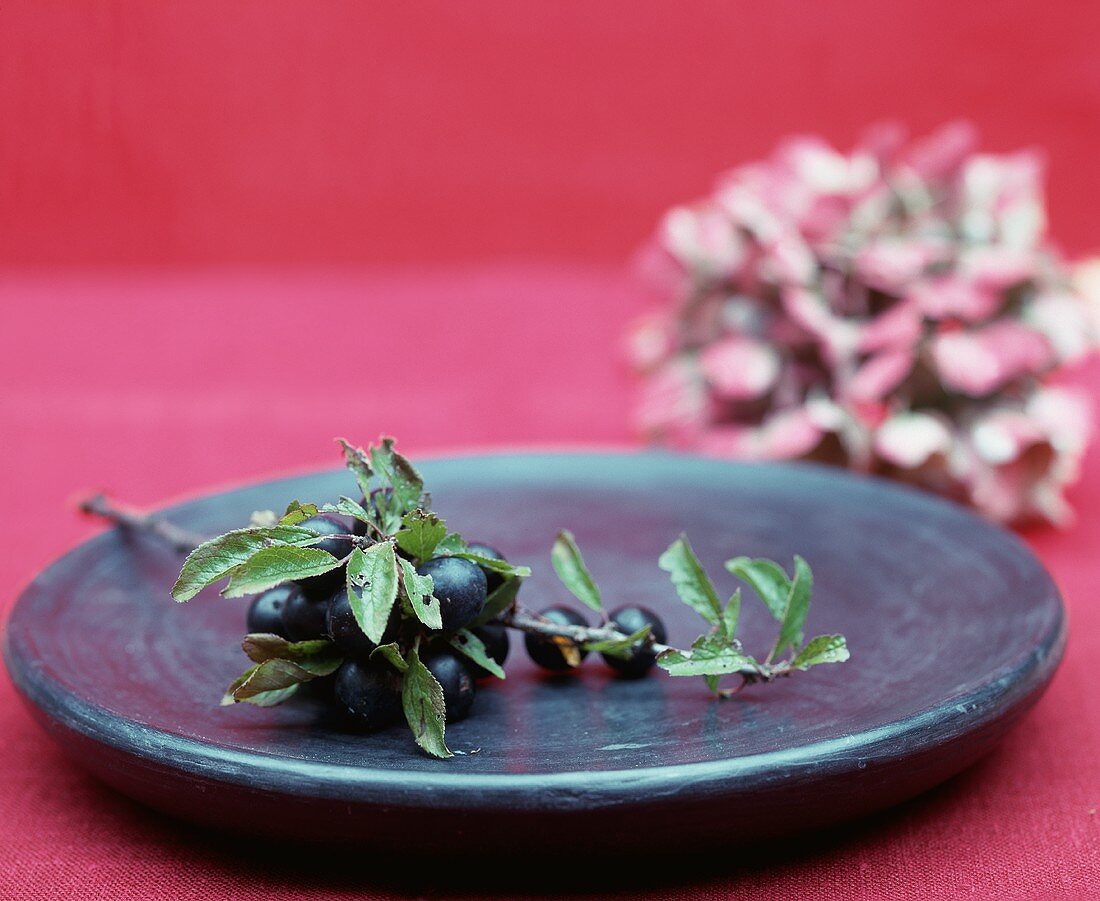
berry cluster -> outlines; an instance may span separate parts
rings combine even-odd
[[[331,642],[345,659],[331,677],[336,702],[368,730],[379,729],[399,721],[402,713],[399,673],[387,661],[373,656],[379,645],[368,637],[357,620],[346,582],[346,569],[342,567],[317,576],[284,583],[261,593],[253,601],[246,616],[249,634],[271,634],[295,643],[320,640]],[[458,721],[466,717],[474,700],[475,681],[493,676],[491,672],[453,649],[450,641],[483,612],[489,592],[503,585],[502,575],[458,556],[441,556],[428,559],[415,568],[418,575],[432,578],[432,595],[439,603],[442,629],[428,631],[417,620],[404,616],[398,607],[393,608],[381,643],[409,647],[419,636],[422,640],[420,655],[425,666],[440,685],[449,721]],[[298,526],[328,537],[313,546],[340,558],[346,555],[348,537],[357,531],[336,514],[319,514],[302,521]],[[468,630],[481,642],[489,658],[502,667],[510,649],[506,626],[493,620]],[[480,557],[504,562],[503,554],[485,544],[471,544],[466,550]]]
[[[668,646],[665,626],[649,608],[627,605],[605,613],[600,593],[570,532],[560,532],[550,554],[554,569],[566,588],[601,619],[593,627],[578,610],[559,605],[531,614],[516,599],[529,568],[511,564],[491,545],[467,542],[433,512],[418,472],[385,440],[365,451],[343,442],[346,463],[363,493],[359,502],[343,496],[335,504],[291,503],[281,516],[267,510],[253,515],[252,524],[201,543],[189,554],[171,594],[184,602],[219,580],[228,579],[223,596],[253,595],[242,648],[253,664],[228,687],[222,702],[271,706],[289,699],[302,685],[330,686],[334,701],[360,729],[377,730],[405,717],[420,748],[437,757],[452,757],[444,739],[446,723],[468,716],[479,680],[505,677],[509,627],[524,631],[527,653],[537,665],[556,674],[574,671],[590,652],[598,652],[619,677],[642,678],[655,664],[674,676],[703,676],[713,692],[722,697],[738,689],[720,689],[721,677],[736,674],[744,684],[778,678],[823,663],[843,662],[849,655],[842,635],[821,635],[805,643],[802,628],[809,606],[812,576],[804,560],[796,557],[793,579],[774,561],[736,558],[725,563],[728,571],[751,586],[780,625],[779,638],[763,661],[744,653],[737,632],[741,606],[740,588],[724,606],[684,535],[658,559],[682,601],[702,616],[709,630],[684,650]]]

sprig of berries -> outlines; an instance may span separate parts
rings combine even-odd
[[[511,564],[493,547],[466,541],[433,512],[420,475],[385,437],[366,451],[341,440],[346,464],[363,494],[359,501],[343,496],[334,504],[292,503],[281,516],[267,510],[253,515],[251,525],[200,543],[187,557],[171,595],[182,603],[225,578],[224,597],[256,595],[247,613],[248,631],[242,646],[252,665],[229,685],[221,703],[269,706],[286,701],[305,683],[331,679],[335,700],[362,728],[379,730],[404,716],[419,747],[440,758],[453,756],[445,741],[445,725],[469,714],[478,679],[504,678],[510,628],[524,632],[527,654],[542,668],[559,673],[575,672],[589,652],[597,652],[621,678],[642,678],[655,664],[673,676],[702,676],[713,693],[726,697],[750,682],[767,682],[819,664],[844,662],[849,655],[843,635],[821,635],[804,643],[803,630],[810,603],[813,576],[804,559],[795,556],[793,577],[771,560],[737,557],[726,562],[726,569],[752,587],[779,625],[778,638],[762,661],[744,652],[737,634],[741,608],[740,588],[724,605],[685,536],[678,537],[659,559],[681,600],[701,615],[708,627],[686,650],[668,646],[664,625],[652,610],[632,605],[605,612],[601,592],[570,532],[560,531],[550,556],[559,579],[580,602],[601,618],[593,627],[578,610],[556,605],[534,614],[516,599],[530,568]],[[124,512],[98,499],[84,508],[121,523],[180,538],[163,520]],[[721,678],[733,675],[740,681],[723,689]]]

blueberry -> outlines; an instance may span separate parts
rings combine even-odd
[[[326,614],[328,606],[327,598],[323,600],[314,599],[304,590],[304,586],[294,586],[299,589],[291,593],[284,604],[282,614],[285,637],[293,641],[313,640],[326,637]]]
[[[496,622],[491,622],[471,630],[473,634],[481,640],[489,657],[502,667],[507,657],[510,646],[508,630],[503,624]],[[469,660],[466,662],[472,674],[478,679],[489,677],[493,674]]]
[[[481,569],[471,562],[457,557],[439,557],[427,561],[417,569],[418,574],[431,576],[433,580],[433,596],[439,600],[443,631],[455,631],[464,627],[482,612],[487,593],[485,576]]]
[[[475,693],[475,685],[473,676],[463,661],[450,652],[441,652],[430,656],[423,661],[425,665],[439,683],[443,691],[447,723],[454,722],[467,717],[473,702]]]
[[[638,631],[646,626],[650,626],[650,634],[655,641],[662,644],[666,642],[667,634],[664,625],[654,612],[645,607],[628,605],[616,609],[610,613],[611,623],[621,632],[628,634]],[[603,654],[603,658],[606,664],[624,678],[638,678],[644,676],[654,664],[656,657],[654,653],[647,649],[637,649],[629,659],[625,659]]]
[[[286,637],[285,627],[283,621],[283,609],[290,598],[301,593],[300,587],[293,583],[287,583],[263,592],[254,599],[249,608],[246,621],[248,633],[269,633]]]
[[[352,530],[341,518],[330,514],[319,514],[301,522],[298,527],[323,535],[335,536],[351,534]],[[329,553],[338,558],[346,557],[350,553],[352,546],[350,541],[334,537],[325,539],[311,546]]]
[[[468,551],[478,556],[496,560],[504,561],[505,559],[502,553],[491,546],[481,543],[468,544]],[[487,580],[487,592],[491,593],[503,583],[504,579],[501,574],[487,568],[482,568]]]
[[[398,721],[402,715],[402,707],[400,697],[400,679],[392,667],[382,662],[364,662],[349,660],[343,663],[335,674],[334,691],[337,702],[357,719],[358,723],[368,729],[379,729]]]
[[[378,647],[362,630],[352,611],[347,590],[343,588],[335,593],[327,603],[326,612],[326,633],[346,655],[366,658]],[[400,620],[396,607],[383,635],[383,643],[388,643],[396,638]]]
[[[327,601],[346,581],[346,568],[338,567],[329,572],[299,581],[299,585],[313,601]],[[320,534],[329,535],[351,535],[351,528],[337,517],[327,514],[322,514],[303,521],[300,526]],[[351,552],[352,546],[350,541],[338,538],[329,538],[311,546],[328,552],[338,558],[344,558]]]
[[[560,648],[550,637],[531,633],[525,633],[525,644],[528,654],[535,663],[545,669],[557,672],[567,671],[572,669],[564,657]],[[563,606],[553,606],[539,613],[542,618],[559,625],[588,626],[588,623],[582,615],[571,608]],[[578,645],[577,650],[582,660],[588,652]]]

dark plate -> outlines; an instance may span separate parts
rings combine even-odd
[[[808,558],[817,579],[809,632],[843,632],[853,659],[714,703],[700,680],[655,676],[639,682],[616,681],[597,660],[587,662],[583,677],[559,682],[539,675],[514,638],[508,681],[481,690],[470,719],[447,728],[450,746],[469,754],[440,762],[418,752],[404,727],[369,736],[352,734],[326,717],[322,699],[305,697],[278,708],[218,707],[221,690],[246,664],[239,648],[246,602],[207,593],[183,606],[167,596],[180,559],[153,539],[110,531],[80,546],[40,574],[21,596],[7,627],[5,653],[9,671],[37,719],[80,763],[124,793],[193,821],[254,833],[306,838],[337,835],[375,849],[419,843],[419,848],[571,848],[591,852],[699,847],[737,841],[748,821],[758,836],[812,828],[895,804],[949,778],[990,750],[1042,692],[1062,654],[1065,622],[1058,592],[1042,566],[1017,538],[950,504],[888,484],[815,467],[728,464],[675,455],[492,455],[425,462],[422,469],[439,511],[467,537],[498,545],[510,559],[536,568],[522,595],[535,608],[569,599],[553,575],[547,555],[557,528],[572,528],[610,604],[639,601],[662,614],[674,641],[688,641],[699,631],[696,615],[679,604],[655,559],[684,530],[724,593],[736,585],[720,564],[731,555]],[[333,472],[265,483],[185,503],[168,511],[173,521],[211,534],[241,525],[252,511],[355,491],[346,472]],[[762,605],[746,604],[747,649],[762,647],[775,632]]]

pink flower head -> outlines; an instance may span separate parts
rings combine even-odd
[[[764,342],[748,337],[735,335],[718,341],[703,349],[699,359],[702,372],[715,395],[721,400],[746,400],[758,398],[773,388],[779,375],[781,362],[776,350]]]
[[[644,319],[630,335],[630,356],[646,380],[637,412],[641,428],[657,440],[731,457],[823,460],[895,477],[970,502],[998,520],[1064,517],[1063,490],[1072,478],[1085,439],[1057,419],[1072,413],[1043,382],[1062,365],[1092,353],[1100,342],[1100,263],[1076,270],[1072,282],[1046,237],[1042,155],[1032,151],[997,155],[977,153],[977,131],[966,122],[953,123],[906,147],[903,128],[891,123],[869,130],[853,150],[844,153],[817,137],[799,136],[785,141],[766,159],[738,166],[720,177],[710,198],[668,212],[656,241],[677,277],[660,281],[668,300],[669,317]]]
[[[1040,333],[1014,321],[1002,321],[977,330],[950,332],[938,335],[931,341],[930,352],[942,382],[947,388],[974,397],[986,397],[1019,377],[1042,374],[1054,363],[1051,345]]]

